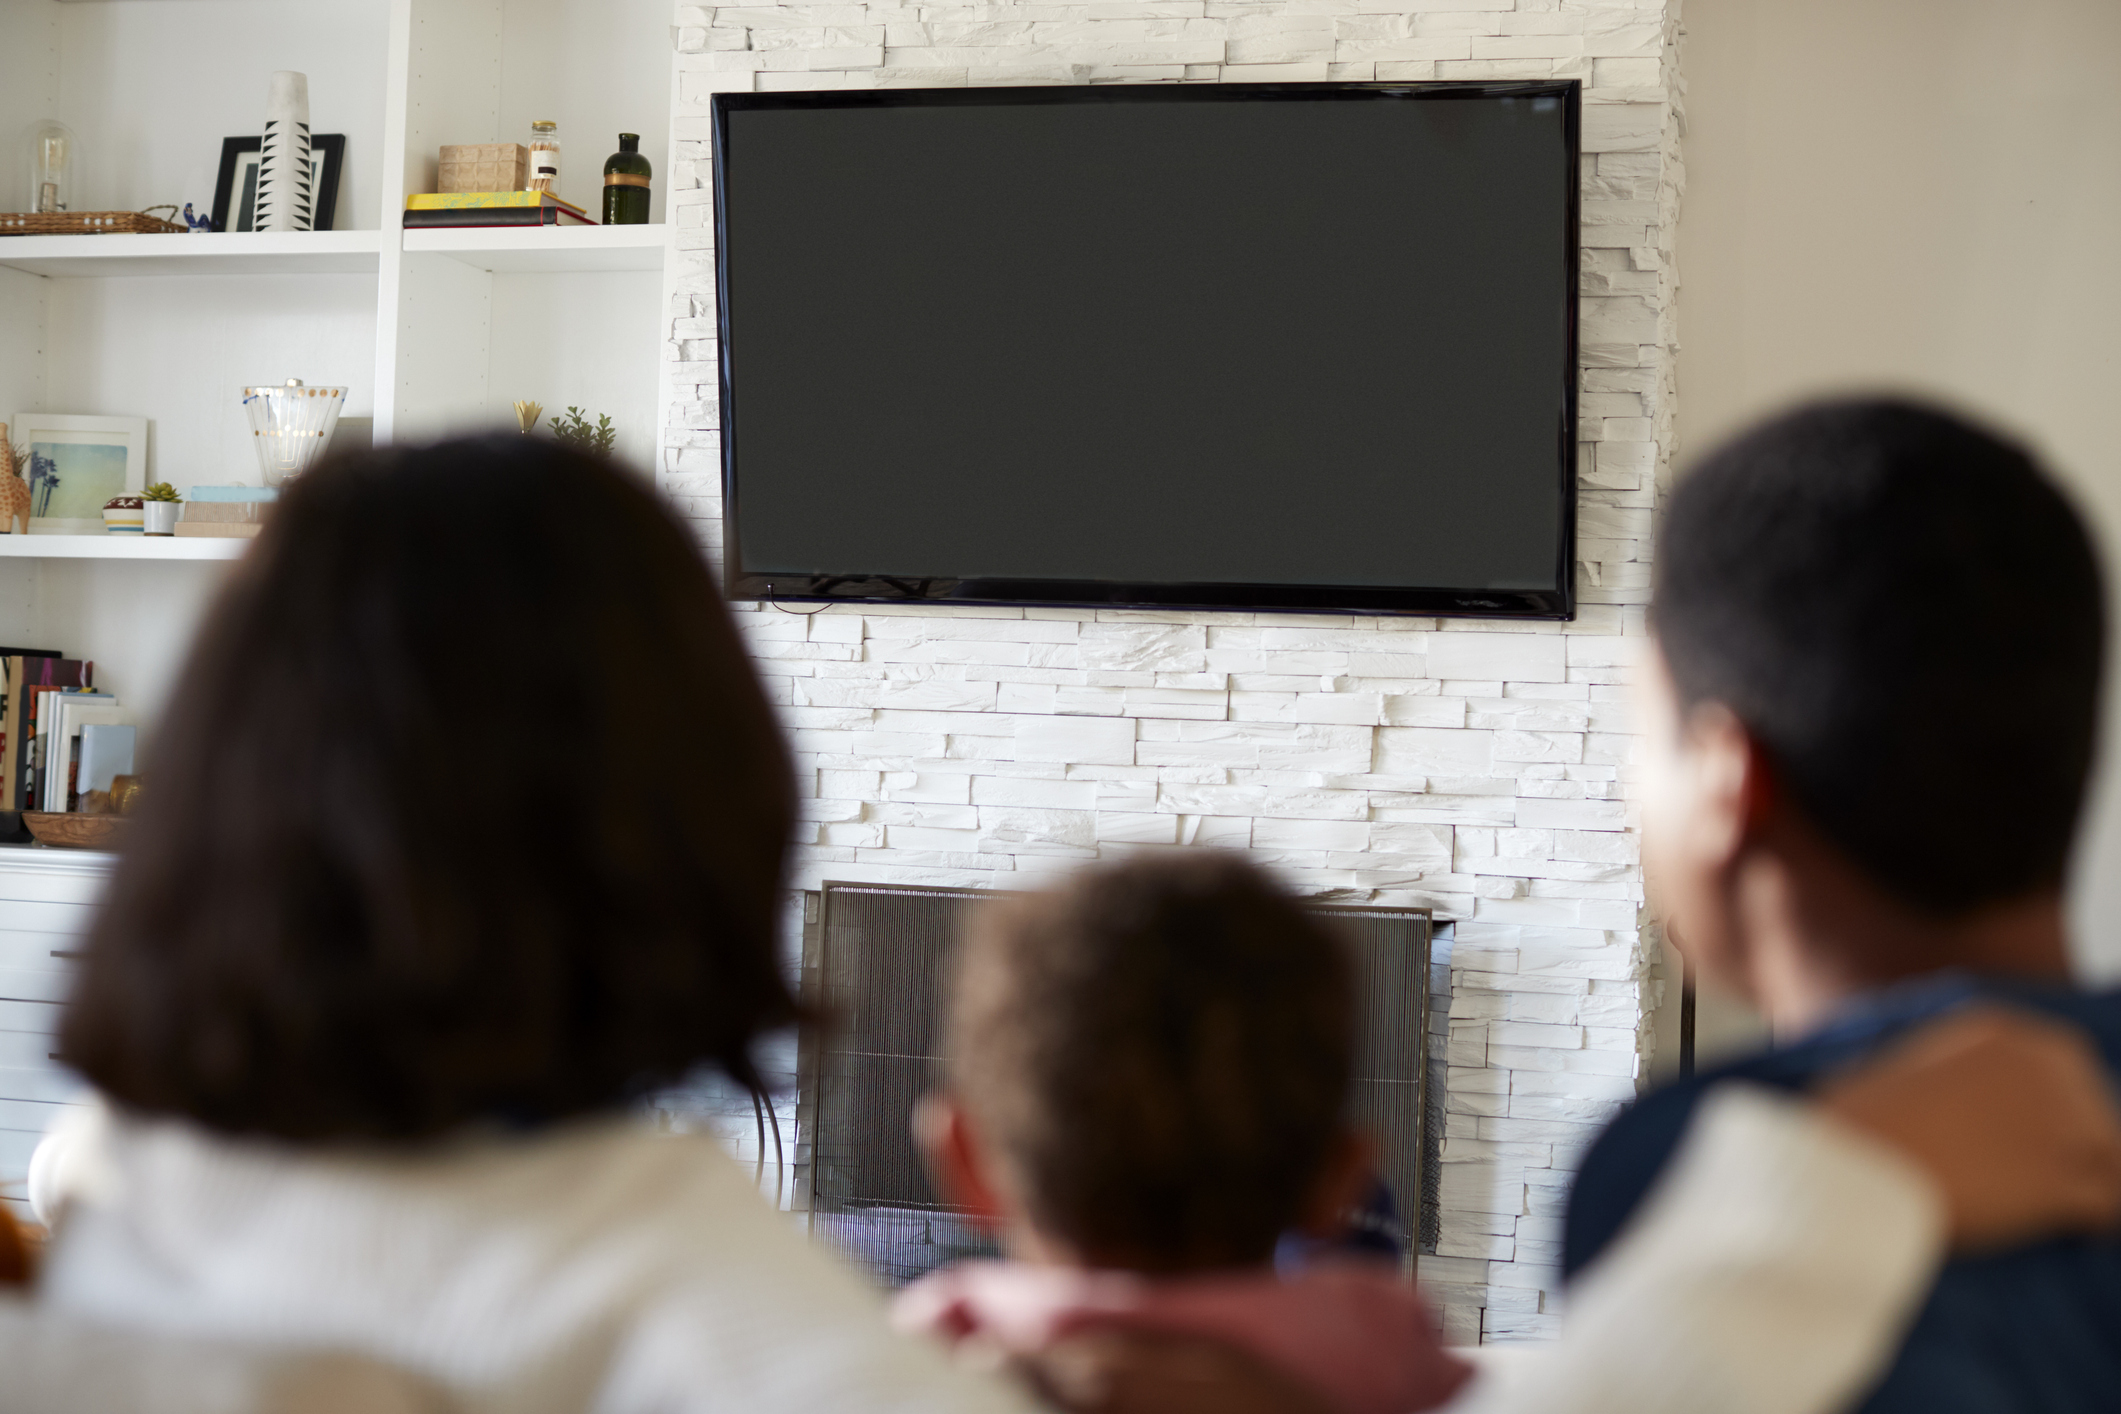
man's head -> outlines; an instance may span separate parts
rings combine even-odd
[[[1153,1272],[1182,1272],[1265,1262],[1279,1234],[1338,1215],[1365,1171],[1363,1147],[1343,1129],[1354,1024],[1350,959],[1324,925],[1237,856],[1204,852],[1150,857],[1083,872],[1058,891],[1004,899],[983,907],[964,946],[950,1011],[948,1097],[923,1110],[921,1134],[939,1178],[957,1201],[1003,1223],[1020,1255]]]
[[[1966,919],[2059,894],[2091,764],[2104,631],[2101,574],[2087,531],[2069,503],[2023,449],[1939,410],[1897,400],[1816,404],[1765,424],[1715,453],[1678,484],[1663,521],[1653,622],[1661,657],[1650,672],[1648,848],[1653,876],[1679,940],[1712,972],[1742,973],[1744,900],[1735,897],[1741,864],[1765,847],[1791,875],[1830,875],[1941,936]],[[1920,964],[1843,957],[1849,975],[1885,976]]]

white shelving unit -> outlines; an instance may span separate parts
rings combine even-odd
[[[75,209],[137,210],[167,202],[210,210],[223,138],[261,132],[269,75],[284,68],[309,74],[313,132],[347,137],[332,231],[292,234],[0,237],[0,420],[31,412],[145,416],[149,421],[148,478],[188,486],[259,479],[238,389],[292,378],[349,386],[342,426],[383,443],[511,426],[516,398],[613,417],[621,455],[646,469],[653,459],[670,233],[661,222],[671,154],[670,0],[5,0],[0,5],[0,211],[27,205],[27,126],[54,116],[77,134]],[[151,774],[153,724],[215,590],[249,541],[0,535],[0,643],[51,648],[96,661],[96,679],[138,713]],[[622,131],[639,133],[657,172],[651,226],[403,231],[404,196],[432,189],[441,144],[526,140],[533,118],[560,124],[563,195],[594,211],[600,204],[602,166]],[[0,956],[0,1199],[17,1197],[25,1146],[56,1094],[41,1040],[19,1032],[26,998],[6,989],[10,961]],[[100,879],[105,855],[49,866],[53,851],[0,851],[0,945],[14,938],[49,967],[38,924],[15,917],[56,867]],[[87,917],[87,883],[67,894],[71,929]]]
[[[463,264],[493,273],[510,274],[662,271],[668,239],[664,225],[542,228],[519,230],[485,229],[429,229],[404,232],[404,248],[407,252],[441,254]]]
[[[81,559],[211,561],[238,559],[247,550],[252,540],[240,537],[149,537],[129,534],[37,535],[8,534],[0,537],[0,559],[40,560],[45,559]]]
[[[0,267],[33,275],[64,278],[293,274],[376,274],[387,243],[410,253],[438,253],[495,273],[562,273],[661,270],[668,238],[665,225],[634,226],[579,226],[512,230],[503,228],[430,229],[396,232],[230,233],[175,235],[98,235],[0,238]]]
[[[31,275],[65,278],[283,274],[374,274],[379,268],[384,233],[376,231],[329,231],[302,233],[214,233],[183,236],[123,234],[0,238],[0,266]]]
[[[258,478],[238,389],[289,378],[347,385],[346,434],[384,442],[511,426],[517,398],[613,416],[621,455],[645,466],[652,460],[670,229],[661,224],[673,81],[667,0],[9,0],[0,7],[0,136],[55,116],[76,132],[76,209],[140,209],[164,201],[210,209],[223,138],[260,131],[270,73],[287,67],[309,74],[313,130],[347,137],[333,231],[0,238],[0,420],[35,411],[146,416],[150,423],[148,476],[179,487]],[[151,714],[168,689],[162,644],[188,639],[196,609],[241,545],[184,541],[8,546],[0,535],[0,639],[96,658],[101,680]],[[604,161],[622,131],[639,132],[658,169],[653,225],[626,227],[402,230],[404,196],[431,189],[442,144],[526,139],[532,118],[557,120],[563,145],[562,194],[594,210]],[[27,152],[0,142],[0,210],[27,204]],[[164,580],[124,614],[111,598],[111,584],[145,564]],[[95,627],[93,642],[62,636]],[[82,595],[105,607],[84,616]]]

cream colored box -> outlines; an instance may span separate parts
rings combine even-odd
[[[437,190],[441,193],[516,191],[527,188],[529,155],[527,146],[515,143],[441,146]]]
[[[185,503],[179,523],[261,524],[274,503],[265,501],[235,502],[190,501]]]

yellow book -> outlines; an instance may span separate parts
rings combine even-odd
[[[555,207],[587,220],[586,212],[578,206],[548,192],[524,191],[502,191],[498,192],[462,192],[411,194],[406,199],[406,210],[444,210],[467,209]]]

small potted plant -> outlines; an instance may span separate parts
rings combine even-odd
[[[593,457],[604,458],[612,456],[617,432],[608,415],[600,415],[594,427],[588,422],[582,410],[570,405],[565,415],[552,419],[550,426],[554,437],[571,450]]]
[[[149,485],[142,498],[143,533],[148,536],[173,536],[182,504],[175,488],[165,481]]]
[[[140,534],[143,530],[144,515],[142,497],[135,495],[122,495],[109,499],[103,508],[102,513],[107,533],[130,534]]]

